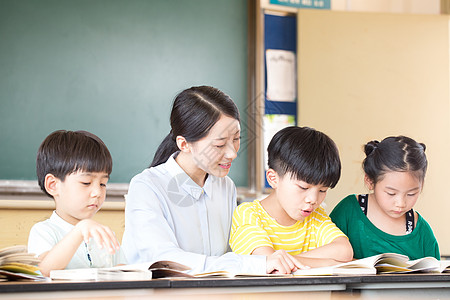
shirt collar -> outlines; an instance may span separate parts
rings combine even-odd
[[[51,214],[50,220],[66,231],[71,231],[74,227],[74,226],[63,219],[55,212],[57,211],[53,211],[52,216]]]
[[[166,168],[168,172],[172,177],[168,184],[168,189],[169,193],[173,188],[173,192],[177,192],[179,188],[183,189],[187,193],[196,200],[199,200],[202,194],[205,193],[208,195],[211,195],[212,184],[210,183],[214,180],[214,176],[208,175],[204,184],[203,188],[193,181],[178,164],[175,160],[175,158],[178,153],[177,151],[167,160],[166,164]]]
[[[209,174],[208,175],[208,176],[203,187],[204,192],[207,196],[211,197],[212,190],[213,184],[214,181],[218,179],[216,177]]]

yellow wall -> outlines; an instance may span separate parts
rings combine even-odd
[[[365,193],[361,163],[364,157],[362,146],[370,140],[383,138],[390,135],[406,135],[426,144],[429,167],[423,192],[415,208],[425,217],[434,230],[440,244],[442,254],[450,254],[450,240],[445,229],[449,226],[447,214],[450,210],[447,173],[450,168],[449,45],[449,20],[448,16],[426,15],[411,15],[315,11],[300,11],[298,15],[298,100],[299,125],[313,127],[326,133],[335,140],[340,150],[343,167],[341,182],[327,195],[328,213],[347,193]]]
[[[0,248],[20,244],[27,245],[29,231],[34,224],[50,217],[54,209],[54,205],[53,201],[47,200],[1,200],[0,203]],[[105,202],[101,210],[94,216],[94,220],[110,227],[115,232],[117,237],[121,242],[124,229],[124,201],[119,202]]]

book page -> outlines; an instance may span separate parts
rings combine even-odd
[[[441,260],[440,263],[439,271],[442,272],[450,272],[450,268],[449,270],[450,264],[450,260]]]
[[[410,270],[418,272],[418,271],[423,272],[441,272],[440,269],[440,263],[436,258],[432,257],[427,257],[419,259],[408,262],[410,263]]]
[[[295,275],[361,275],[373,275],[377,273],[377,269],[375,267],[380,263],[382,263],[383,267],[391,266],[391,267],[397,263],[403,266],[408,259],[408,257],[403,255],[392,253],[384,253],[386,254],[381,254],[340,264],[334,266],[318,268],[314,268],[306,270],[299,270],[293,273]]]

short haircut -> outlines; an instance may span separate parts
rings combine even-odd
[[[321,185],[334,188],[339,180],[341,172],[341,164],[338,149],[335,143],[325,134],[312,128],[292,126],[283,129],[276,133],[272,139],[268,147],[268,166],[274,170],[281,176],[289,173],[291,177],[313,185]]]
[[[95,135],[86,131],[73,131],[59,130],[50,134],[41,144],[38,150],[36,164],[36,170],[39,184],[43,192],[51,197],[45,188],[45,178],[47,174],[52,174],[57,178],[63,181],[67,175],[78,171],[95,172],[104,172],[109,175],[112,171],[112,159],[109,151],[101,139]]]

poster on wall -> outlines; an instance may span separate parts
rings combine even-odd
[[[266,96],[268,100],[276,101],[295,102],[297,93],[296,88],[296,54],[292,51],[268,49],[266,52],[266,63],[267,85],[267,89]]]
[[[287,6],[299,8],[305,8],[324,9],[330,9],[331,7],[331,0],[270,0],[270,4],[273,4]]]
[[[273,136],[280,130],[286,127],[296,125],[296,120],[295,115],[273,114],[267,114],[263,116],[264,134],[264,154],[265,170],[269,169],[268,168],[268,159],[267,148]]]
[[[296,62],[297,34],[297,21],[296,16],[287,15],[283,16],[265,13],[264,18],[265,89],[263,123],[263,156],[264,184],[264,188],[271,188],[266,178],[265,173],[268,167],[267,147],[275,133],[288,126],[296,125],[297,119],[297,66]]]

